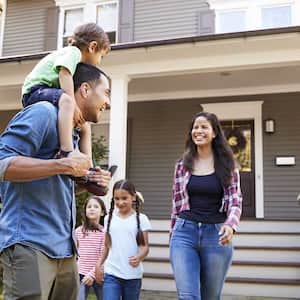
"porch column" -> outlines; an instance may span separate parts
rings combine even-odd
[[[127,123],[128,89],[128,84],[129,80],[127,75],[122,75],[124,76],[112,77],[111,88],[111,105],[110,116],[109,149],[109,165],[117,165],[118,168],[114,176],[114,181],[125,178],[126,174],[126,160],[127,138]]]

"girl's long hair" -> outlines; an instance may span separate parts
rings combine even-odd
[[[133,183],[125,179],[116,182],[113,187],[113,196],[111,200],[110,209],[108,214],[107,231],[106,229],[105,243],[106,247],[110,247],[112,243],[111,237],[109,232],[114,209],[115,205],[114,200],[114,192],[119,189],[122,189],[127,191],[130,195],[135,196],[136,196],[135,207],[136,213],[137,227],[138,231],[137,233],[136,240],[138,245],[145,245],[145,242],[143,233],[140,226],[140,206],[141,200],[136,192],[135,185],[134,187]]]
[[[222,186],[226,188],[230,185],[232,177],[232,173],[235,167],[235,162],[234,158],[233,153],[225,137],[219,121],[216,115],[212,113],[206,112],[200,112],[195,115],[190,125],[188,135],[185,146],[185,151],[183,155],[183,163],[185,168],[190,172],[192,172],[194,167],[194,161],[197,156],[197,147],[192,139],[192,130],[196,119],[200,117],[204,117],[211,125],[214,132],[216,136],[212,141],[212,147],[214,159],[214,167],[216,174],[220,180],[222,184]]]
[[[87,231],[93,230],[100,231],[101,227],[101,226],[98,225],[104,225],[104,218],[106,214],[107,214],[106,209],[104,202],[100,197],[96,196],[91,196],[85,201],[82,212],[82,231],[84,234],[85,235]],[[86,215],[86,208],[88,204],[91,199],[92,199],[96,200],[99,204],[101,208],[103,215],[100,217],[99,224],[92,224],[89,220]]]

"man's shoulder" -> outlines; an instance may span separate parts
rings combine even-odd
[[[45,120],[46,116],[48,118],[56,118],[57,116],[58,111],[56,107],[52,104],[49,102],[45,101],[41,101],[39,102],[38,102],[25,108],[23,111],[24,114],[32,114],[36,116],[37,118],[39,117]]]

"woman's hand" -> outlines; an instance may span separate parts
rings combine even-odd
[[[92,286],[94,281],[94,279],[89,275],[85,275],[82,280],[83,281],[81,281],[83,285]]]
[[[223,225],[220,230],[219,233],[219,244],[224,246],[228,245],[231,241],[233,237],[233,228],[228,225]]]

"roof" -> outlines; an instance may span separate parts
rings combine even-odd
[[[272,35],[286,33],[300,32],[300,26],[293,26],[291,27],[277,28],[258,30],[240,32],[217,34],[211,34],[207,35],[195,36],[184,37],[172,39],[159,40],[145,41],[140,41],[127,43],[112,45],[112,51],[132,49],[141,48],[153,47],[157,46],[170,45],[180,44],[201,42],[205,41],[220,40],[238,38],[244,38],[256,36]],[[9,56],[0,58],[0,63],[24,61],[29,60],[34,60],[41,59],[51,52],[41,52],[39,53],[32,54],[13,56]]]

